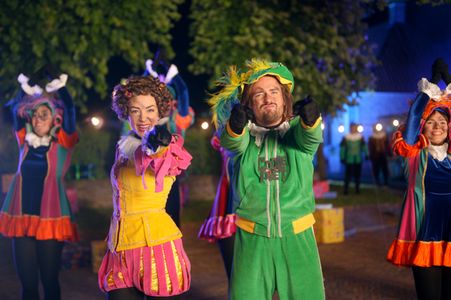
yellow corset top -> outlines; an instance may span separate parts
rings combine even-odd
[[[165,176],[163,188],[162,192],[155,192],[155,177],[153,172],[148,169],[143,176],[136,174],[134,165],[129,161],[121,166],[115,165],[112,172],[111,181],[113,189],[113,197],[114,211],[111,222],[108,239],[108,246],[111,251],[121,251],[146,246],[153,246],[183,237],[179,229],[165,210],[166,201],[172,185],[175,180],[175,176]],[[143,180],[145,180],[145,185],[147,189],[144,187]]]

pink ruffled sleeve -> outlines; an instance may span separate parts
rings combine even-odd
[[[167,147],[156,153],[151,155],[146,154],[142,147],[138,147],[135,152],[135,166],[136,174],[142,176],[143,184],[146,189],[144,177],[145,173],[148,168],[155,174],[155,192],[161,192],[163,189],[164,176],[178,176],[182,171],[187,169],[191,162],[192,157],[183,147],[183,137],[177,134],[173,134],[171,142]]]

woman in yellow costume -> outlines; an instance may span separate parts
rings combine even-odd
[[[146,296],[172,296],[188,291],[190,284],[190,263],[182,245],[182,234],[165,210],[167,197],[176,176],[190,165],[191,156],[183,147],[183,138],[179,135],[171,135],[165,126],[158,125],[162,118],[168,115],[172,98],[166,86],[156,78],[148,77],[130,77],[115,87],[112,96],[112,107],[119,118],[128,121],[132,130],[117,143],[116,152],[116,159],[111,171],[111,181],[113,189],[113,201],[114,209],[108,237],[108,250],[101,264],[98,277],[100,289],[108,293],[108,299],[142,299]]]

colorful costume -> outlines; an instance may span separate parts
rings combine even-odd
[[[211,140],[211,144],[214,149],[220,152],[222,159],[221,173],[214,201],[208,217],[201,226],[198,234],[198,238],[204,239],[210,242],[218,242],[227,275],[230,280],[233,259],[234,237],[236,230],[235,220],[236,216],[234,210],[234,204],[237,204],[233,201],[234,193],[232,189],[231,180],[233,172],[233,154],[221,147],[219,137],[215,134]]]
[[[63,102],[36,97],[30,102],[12,102],[15,130],[20,152],[18,168],[5,199],[0,215],[0,233],[7,237],[34,237],[38,240],[76,241],[78,237],[77,231],[63,184],[63,179],[70,164],[72,151],[78,140],[78,135],[75,129],[75,109],[71,99],[66,90],[64,89],[59,91],[62,95]],[[33,109],[41,105],[47,105],[52,111],[56,122],[49,136],[39,137],[32,130],[30,123],[26,123],[24,118],[30,118]],[[31,88],[26,84],[29,79],[21,75],[24,81],[22,85]],[[67,75],[63,74],[64,85],[67,79]]]
[[[76,131],[75,108],[65,86],[68,76],[63,74],[49,82],[43,87],[36,83],[30,86],[28,77],[20,73],[18,78],[22,88],[17,97],[8,103],[12,109],[15,130],[19,148],[19,165],[3,204],[0,214],[0,233],[12,239],[12,245],[17,276],[21,283],[22,299],[39,299],[41,283],[46,299],[60,299],[61,295],[59,280],[59,272],[64,241],[75,241],[79,238],[63,183],[64,176],[70,164],[71,153],[78,140],[78,135]],[[50,65],[37,71],[34,76],[42,75],[44,81],[50,74]]]
[[[218,239],[222,239],[230,237],[236,232],[235,220],[235,216],[233,204],[233,192],[230,185],[231,175],[233,171],[233,155],[222,147],[221,147],[218,136],[214,135],[211,141],[213,148],[221,153],[222,163],[221,173],[217,188],[216,194],[213,205],[208,218],[203,223],[199,231],[198,237],[213,242],[217,241]]]
[[[312,213],[314,209],[313,182],[313,157],[322,140],[321,119],[317,119],[312,126],[306,126],[298,117],[285,121],[275,128],[270,129],[258,126],[250,121],[241,134],[234,133],[229,122],[225,122],[230,114],[229,110],[237,100],[240,87],[245,84],[250,85],[266,75],[274,76],[282,84],[287,86],[291,92],[293,88],[293,77],[286,67],[278,63],[270,63],[258,60],[252,60],[247,64],[249,71],[241,73],[232,68],[225,88],[209,102],[213,105],[214,119],[218,124],[217,128],[223,128],[221,135],[221,146],[235,154],[232,183],[233,189],[236,194],[236,231],[234,256],[230,292],[230,299],[271,299],[276,288],[280,299],[324,299],[324,289],[319,257],[312,226],[315,221]]]
[[[190,285],[190,263],[183,248],[181,239],[182,234],[165,210],[166,201],[176,175],[189,166],[191,157],[187,151],[183,149],[183,138],[177,135],[173,136],[170,145],[153,154],[149,153],[139,137],[130,132],[128,136],[122,137],[117,146],[116,159],[111,171],[111,181],[113,188],[113,201],[114,209],[108,237],[108,251],[103,260],[98,275],[100,289],[106,292],[117,289],[134,287],[149,296],[168,296],[180,294],[188,290]]]
[[[451,84],[442,92],[438,86],[429,82],[423,78],[419,83],[419,93],[410,110],[406,130],[396,132],[394,136],[393,147],[394,152],[403,157],[407,184],[407,191],[405,195],[397,237],[391,245],[386,258],[395,265],[428,267],[435,266],[451,266],[451,233],[449,229],[451,225],[451,191],[450,187],[451,177],[451,160],[449,142],[439,146],[432,145],[422,133],[426,119],[439,107],[450,115],[451,101]]]

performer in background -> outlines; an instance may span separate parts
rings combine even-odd
[[[20,151],[18,168],[5,199],[0,215],[0,234],[12,238],[14,259],[18,276],[22,286],[22,299],[39,299],[39,278],[43,287],[45,299],[60,299],[59,270],[64,241],[76,241],[78,237],[77,230],[65,191],[63,180],[70,163],[72,151],[79,139],[76,130],[75,109],[72,100],[65,86],[68,78],[65,73],[57,77],[50,67],[45,67],[33,75],[32,79],[20,73],[18,80],[22,89],[7,105],[11,108],[14,120],[14,128]]]
[[[171,63],[170,67],[164,60],[158,58],[160,55],[156,54],[157,60],[155,63],[150,59],[146,61],[146,69],[143,76],[151,76],[158,79],[166,85],[173,98],[170,107],[170,112],[168,117],[162,120],[167,125],[170,132],[178,134],[185,138],[186,131],[194,122],[194,111],[189,105],[189,91],[187,86],[180,74],[177,67]],[[187,202],[188,192],[188,185],[185,183],[186,175],[184,171],[177,178],[171,189],[166,206],[166,210],[177,225],[180,226],[181,207]]]
[[[393,147],[394,152],[403,158],[404,173],[406,177],[407,185],[397,236],[391,245],[386,258],[395,265],[412,267],[416,290],[418,299],[451,299],[451,177],[450,135],[451,97],[451,77],[448,72],[448,67],[443,60],[439,59],[434,62],[432,69],[432,77],[430,81],[423,77],[419,82],[418,87],[419,91],[409,111],[407,123],[404,129],[396,132],[394,136]],[[447,86],[445,90],[441,90],[437,84],[443,78]]]

